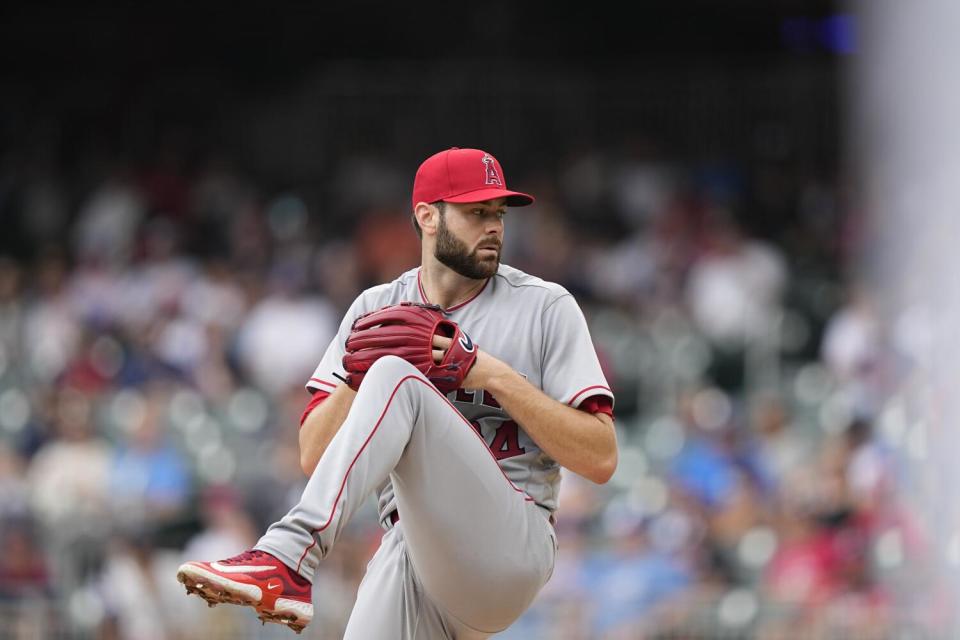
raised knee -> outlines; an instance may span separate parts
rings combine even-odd
[[[387,355],[380,358],[371,366],[366,375],[366,378],[377,377],[398,380],[407,375],[420,373],[415,367],[401,357],[393,355]]]

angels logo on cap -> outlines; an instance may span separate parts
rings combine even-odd
[[[456,203],[481,202],[506,197],[506,205],[514,207],[531,205],[535,198],[525,193],[508,190],[502,168],[494,156],[480,149],[463,149],[455,147],[430,156],[419,167],[414,182],[412,202],[414,209],[419,202],[430,203],[441,201]]]
[[[489,185],[494,184],[502,187],[503,185],[501,180],[494,165],[494,159],[489,154],[485,154],[481,160],[484,164],[486,168],[486,184]]]

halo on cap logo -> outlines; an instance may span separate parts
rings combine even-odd
[[[496,185],[502,187],[504,186],[495,166],[493,157],[486,153],[481,159],[485,166],[485,184],[490,185]]]

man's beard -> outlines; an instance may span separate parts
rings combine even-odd
[[[441,213],[438,227],[435,254],[437,260],[462,276],[473,279],[486,279],[496,274],[500,260],[500,248],[498,243],[496,255],[490,258],[482,258],[478,256],[477,251],[469,252],[465,243],[451,233],[445,224],[445,216]]]

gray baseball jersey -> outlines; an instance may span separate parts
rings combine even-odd
[[[346,524],[370,493],[378,490],[381,521],[387,532],[363,579],[345,638],[485,638],[509,626],[528,606],[552,572],[557,543],[550,516],[556,509],[561,470],[498,405],[497,400],[481,390],[462,389],[445,397],[415,367],[395,356],[380,358],[366,374],[345,421],[331,441],[308,482],[300,502],[268,530],[255,547],[275,555],[310,580]],[[575,407],[594,395],[613,397],[601,371],[582,312],[566,289],[503,265],[475,297],[446,311],[482,349],[509,364],[550,397]],[[333,390],[337,375],[344,375],[341,360],[353,320],[361,314],[403,301],[427,302],[415,268],[391,283],[368,289],[356,299],[307,387],[311,390]]]
[[[583,314],[573,297],[560,285],[543,280],[502,264],[498,272],[476,296],[447,310],[449,317],[461,327],[481,349],[508,364],[551,398],[574,407],[590,397],[600,395],[614,398],[600,366]],[[553,512],[557,509],[561,469],[501,408],[489,392],[462,390],[447,397],[481,434],[509,479],[541,506]],[[307,386],[308,391],[331,390],[337,381],[335,374],[345,376],[342,360],[353,320],[361,314],[401,302],[428,302],[420,282],[420,268],[408,271],[392,282],[366,290],[355,300]],[[396,507],[389,480],[378,492],[380,516],[383,521]]]

